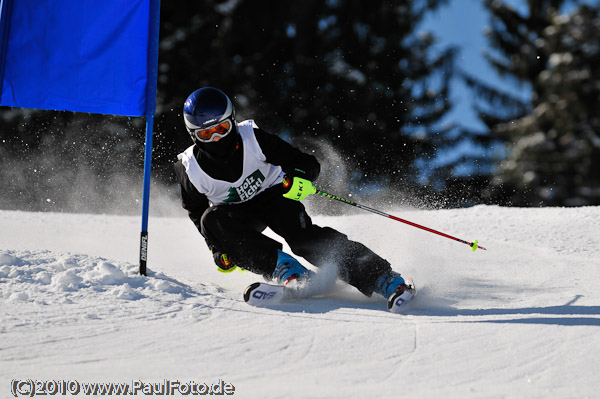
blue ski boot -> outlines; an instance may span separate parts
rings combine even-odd
[[[391,297],[393,294],[398,293],[401,295],[407,287],[404,278],[402,278],[400,274],[394,271],[384,274],[376,281],[376,289],[375,291],[383,296],[387,299]]]
[[[302,281],[311,277],[313,273],[300,264],[298,260],[282,251],[278,250],[277,266],[276,267],[273,274],[273,278],[280,284],[287,286],[290,282],[295,280]]]

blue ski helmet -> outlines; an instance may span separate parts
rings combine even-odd
[[[235,123],[235,112],[233,104],[227,95],[220,90],[212,87],[205,87],[197,90],[190,94],[185,103],[183,112],[184,116],[184,121],[189,134],[194,142],[198,141],[206,143],[217,141],[229,134],[234,127]]]

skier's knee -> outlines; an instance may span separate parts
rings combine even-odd
[[[240,212],[230,205],[223,206],[214,206],[207,209],[201,217],[201,225],[202,233],[211,232],[215,234],[230,233],[233,231],[252,231],[261,232],[268,226],[258,218],[249,217],[245,212]]]

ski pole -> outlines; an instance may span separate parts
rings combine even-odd
[[[470,242],[460,239],[436,230],[420,225],[398,217],[386,213],[354,202],[350,200],[337,196],[315,188],[314,194],[320,195],[332,199],[345,203],[370,212],[395,220],[441,236],[469,245],[474,252],[477,248],[485,250],[487,249],[479,245],[477,240]]]
[[[316,194],[345,203],[370,212],[398,221],[418,228],[459,242],[470,246],[473,252],[478,248],[484,250],[487,249],[479,245],[477,240],[470,242],[460,239],[444,233],[406,220],[363,205],[355,203],[355,202],[318,189],[309,181],[301,178],[295,177],[292,182],[286,175],[283,182],[284,187],[289,188],[288,192],[284,194],[284,197],[296,200],[301,200],[312,194]]]
[[[291,180],[286,175],[283,180],[283,186],[290,189],[282,196],[290,199],[297,200],[301,200],[312,194],[316,194],[345,203],[376,214],[404,223],[418,228],[459,242],[470,246],[473,252],[474,251],[479,248],[483,250],[487,249],[479,245],[477,240],[470,242],[457,238],[441,232],[412,222],[363,205],[358,204],[352,201],[318,189],[309,181],[303,178],[295,177]]]

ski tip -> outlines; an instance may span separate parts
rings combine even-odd
[[[261,285],[261,283],[259,282],[255,282],[247,287],[244,292],[243,295],[244,301],[247,302],[250,300],[250,297],[253,291]]]
[[[247,287],[243,295],[245,303],[255,306],[267,306],[280,303],[284,298],[286,291],[285,287],[281,285],[275,285],[266,283],[256,282]]]

